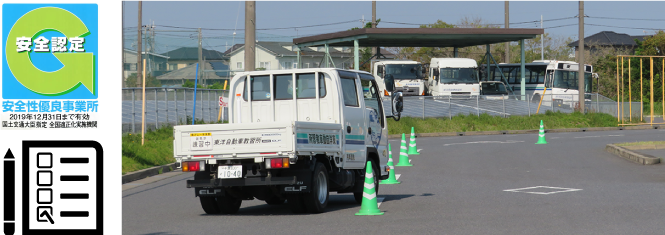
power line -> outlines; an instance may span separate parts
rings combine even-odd
[[[642,19],[630,18],[626,18],[608,17],[596,17],[588,16],[588,18],[606,19],[617,20],[625,20],[642,21],[665,21],[665,19]]]
[[[563,25],[548,27],[543,28],[545,29],[557,28],[561,27],[574,26],[579,24],[568,24],[567,25]],[[587,25],[586,23],[585,25]]]
[[[356,22],[358,21],[356,20],[351,20],[349,21],[339,22],[323,24],[314,25],[298,26],[289,27],[275,28],[269,28],[255,29],[258,30],[273,30],[288,29],[303,28],[316,27],[334,25]],[[155,25],[157,26],[170,28],[189,29],[197,29],[199,28],[187,27],[174,26],[162,25]],[[245,30],[243,29],[232,29],[212,28],[200,28],[203,30],[225,30],[230,31],[241,30]]]
[[[424,25],[430,25],[429,23],[427,24],[406,23],[401,22],[381,21],[381,23],[401,24],[404,25],[413,25],[417,26]],[[514,22],[508,23],[511,25],[523,24],[534,23],[540,23],[540,20],[536,20],[534,21]],[[553,19],[543,20],[543,22],[558,21],[560,20],[573,19],[577,17],[565,17],[563,18],[559,18]],[[482,24],[483,23],[477,25],[488,25],[497,26],[506,25],[504,24],[496,24],[492,23]],[[466,25],[460,25],[452,24],[450,25],[457,26],[468,26]]]
[[[649,30],[665,30],[665,29],[659,28],[661,29],[655,28],[645,28],[631,27],[613,26],[605,25],[591,24],[585,23],[585,25],[598,26],[604,27],[621,28],[632,29]]]

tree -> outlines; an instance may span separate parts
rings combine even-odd
[[[161,82],[151,75],[146,75],[145,79],[146,87],[161,87]],[[138,77],[136,73],[134,73],[127,77],[127,78],[125,82],[127,88],[128,87],[138,87],[139,85],[137,76]]]

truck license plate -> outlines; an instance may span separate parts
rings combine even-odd
[[[235,178],[241,178],[242,176],[242,165],[225,165],[221,166],[218,166],[218,178],[222,179]]]

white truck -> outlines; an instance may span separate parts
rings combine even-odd
[[[468,97],[480,95],[478,68],[476,60],[465,58],[432,58],[430,64],[430,75],[427,81],[429,95],[436,96],[463,95]]]
[[[236,74],[230,82],[229,124],[187,125],[174,127],[174,155],[183,171],[195,172],[194,179],[187,181],[187,188],[195,188],[195,196],[199,197],[202,208],[207,214],[236,213],[243,200],[259,199],[271,204],[281,204],[287,201],[294,213],[301,213],[307,211],[315,213],[323,212],[328,202],[329,192],[353,193],[357,202],[362,200],[366,164],[372,165],[374,176],[374,186],[378,192],[378,180],[387,178],[390,169],[387,165],[388,160],[386,111],[382,104],[377,83],[372,75],[364,71],[346,70],[331,68],[302,69],[244,72]],[[397,121],[402,108],[402,93],[394,92],[392,106],[388,110]],[[388,84],[387,89],[394,90],[394,84]]]
[[[426,94],[425,78],[424,74],[426,71],[421,63],[416,61],[402,60],[379,60],[373,62],[372,68],[372,72],[375,77],[383,96],[390,97],[390,92],[385,90],[385,84],[391,80],[394,81],[396,92],[402,92],[404,96],[420,96]]]

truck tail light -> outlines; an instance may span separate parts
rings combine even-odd
[[[271,158],[265,160],[265,165],[267,169],[274,169],[285,168],[289,168],[289,158]]]
[[[203,161],[184,161],[186,162],[182,162],[182,171],[185,172],[201,171],[205,171],[205,162]]]

